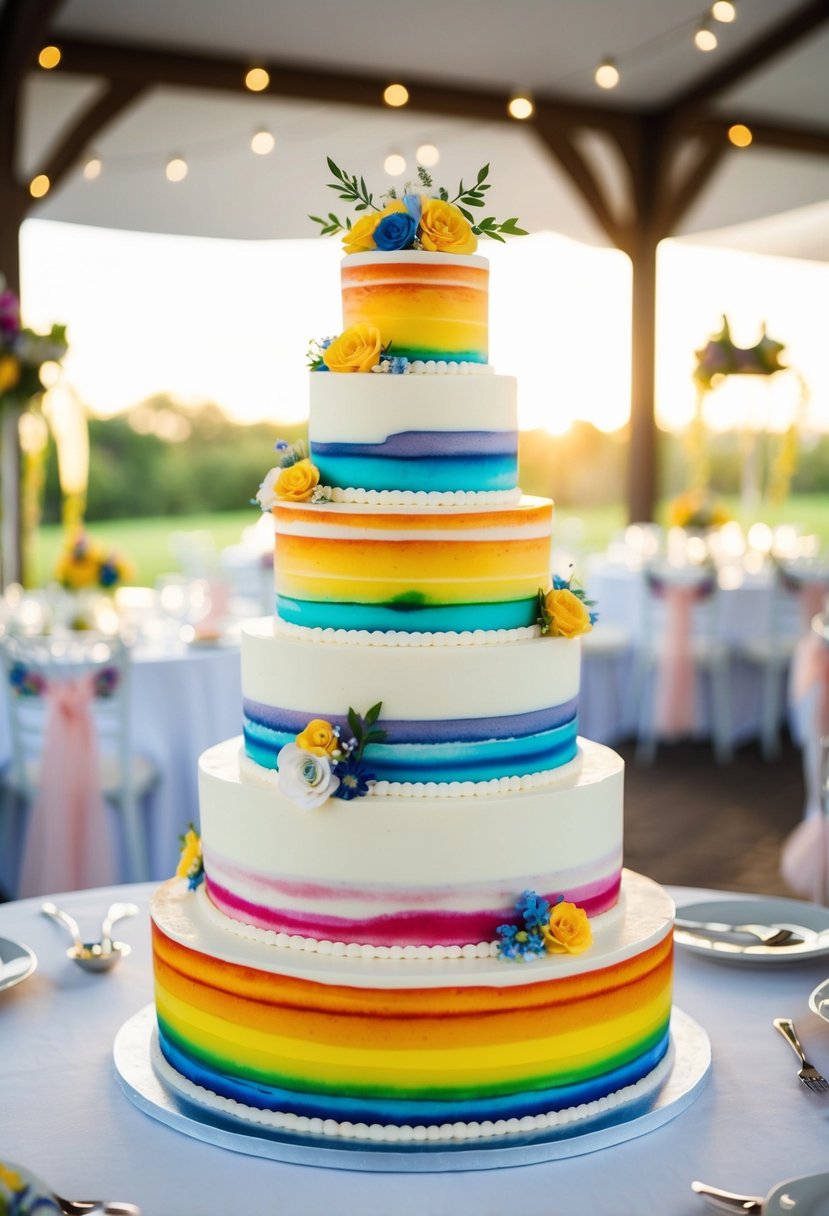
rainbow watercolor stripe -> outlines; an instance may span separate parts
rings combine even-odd
[[[377,780],[401,782],[431,781],[435,782],[476,781],[548,771],[570,762],[577,755],[577,702],[575,698],[560,705],[515,715],[447,720],[383,720],[384,741],[368,745],[364,753],[365,765]],[[245,698],[243,702],[244,744],[247,756],[263,768],[276,769],[278,752],[317,717],[340,727],[345,738],[349,731],[347,719],[338,713],[286,709]]]
[[[637,956],[594,971],[516,986],[377,989],[326,984],[263,971],[199,953],[169,937],[153,925],[155,991],[161,1050],[175,1069],[198,1085],[253,1107],[324,1118],[391,1125],[479,1121],[544,1113],[595,1100],[645,1076],[667,1051],[672,975],[671,935]]]
[[[276,532],[275,569],[278,615],[284,620],[297,625],[341,628],[422,631],[515,628],[535,624],[537,589],[548,585],[552,503],[525,499],[515,506],[476,511],[370,507],[279,504],[273,508]]]
[[[375,253],[344,258],[341,271],[342,304],[344,329],[365,322],[379,329],[384,343],[391,342],[391,354],[413,359],[488,363],[488,268],[482,260],[422,253],[385,255]]]
[[[515,488],[517,476],[517,433],[485,431],[408,431],[390,435],[377,443],[360,443],[311,441],[311,460],[318,467],[322,484],[343,488],[434,492],[511,490]]]
[[[621,882],[621,860],[618,854],[601,860],[591,881],[564,875],[527,878],[504,889],[480,885],[433,888],[386,888],[376,884],[334,883],[257,872],[210,853],[205,854],[207,892],[213,905],[228,917],[255,928],[315,939],[378,946],[464,946],[496,940],[498,927],[514,918],[514,890],[531,888],[545,894],[550,904],[561,898],[579,905],[591,918],[612,909],[618,900]]]

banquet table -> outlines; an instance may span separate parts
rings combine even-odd
[[[131,670],[131,709],[134,750],[150,758],[160,775],[160,782],[150,797],[148,809],[150,876],[159,880],[172,872],[178,858],[178,837],[185,831],[189,822],[198,822],[198,756],[207,748],[224,739],[241,733],[242,711],[239,645],[194,645],[168,639],[139,642],[134,649]],[[7,710],[8,689],[0,689],[0,769],[9,760],[11,747]]]
[[[726,1189],[761,1195],[782,1179],[828,1170],[829,1094],[812,1094],[797,1081],[795,1055],[772,1028],[773,1016],[793,1016],[811,1061],[829,1076],[829,1026],[808,1010],[808,995],[829,972],[829,957],[762,968],[711,961],[677,948],[675,1002],[709,1034],[713,1056],[707,1083],[691,1105],[671,1121],[641,1137],[593,1153],[530,1166],[476,1172],[391,1174],[330,1170],[241,1155],[182,1134],[141,1112],[124,1094],[113,1064],[112,1042],[123,1023],[152,1000],[148,907],[151,884],[55,896],[91,936],[110,900],[128,898],[138,902],[143,914],[119,926],[118,937],[132,945],[132,954],[106,975],[81,972],[65,957],[66,936],[39,912],[39,899],[0,905],[0,937],[27,943],[38,955],[38,968],[29,979],[0,993],[0,1042],[3,1048],[0,1111],[0,1158],[28,1166],[66,1196],[103,1196],[139,1203],[143,1216],[275,1216],[491,1216],[694,1216],[708,1210],[689,1187],[696,1178]],[[671,892],[680,904],[715,893],[673,888]]]

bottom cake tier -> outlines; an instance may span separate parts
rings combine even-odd
[[[486,958],[396,960],[343,957],[289,950],[239,937],[221,927],[203,889],[191,892],[183,880],[173,880],[159,889],[152,906],[155,993],[160,1049],[166,1065],[192,1085],[194,1100],[252,1118],[330,1136],[362,1134],[373,1140],[490,1138],[583,1117],[586,1106],[634,1102],[657,1078],[668,1047],[672,984],[672,902],[661,886],[625,871],[620,901],[611,912],[593,919],[593,945],[581,955],[557,955],[525,962]]]

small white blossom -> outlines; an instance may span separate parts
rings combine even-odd
[[[275,505],[278,500],[275,488],[282,469],[278,467],[271,469],[265,477],[259,488],[256,495],[256,500],[259,504],[263,512],[268,511]]]

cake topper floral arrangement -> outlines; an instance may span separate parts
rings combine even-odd
[[[469,255],[475,251],[479,235],[503,242],[505,235],[514,236],[527,235],[526,231],[518,226],[517,216],[499,222],[492,215],[476,219],[470,208],[484,208],[486,192],[490,189],[488,163],[479,170],[474,185],[467,187],[461,179],[456,195],[451,199],[445,186],[435,187],[432,178],[423,166],[417,165],[418,184],[407,183],[400,198],[393,186],[381,196],[378,206],[363,177],[349,174],[328,157],[327,162],[334,180],[327,185],[343,200],[354,205],[354,211],[366,213],[354,222],[348,216],[343,220],[331,211],[326,218],[310,215],[310,219],[321,226],[321,236],[343,232],[343,248],[347,254],[372,250],[389,251],[413,249]]]
[[[303,810],[318,808],[331,797],[348,800],[368,795],[376,779],[365,763],[364,752],[368,744],[381,742],[385,737],[385,732],[375,727],[383,705],[379,701],[362,717],[349,707],[347,718],[350,735],[344,738],[340,726],[323,719],[313,719],[296,737],[295,742],[283,746],[277,756],[280,791]]]
[[[319,485],[319,470],[309,459],[306,444],[302,441],[292,444],[280,439],[275,445],[277,456],[277,465],[270,469],[261,483],[254,500],[264,512],[270,511],[278,501],[304,502],[302,501],[323,502],[330,500],[330,489]]]
[[[531,890],[525,890],[516,902],[515,909],[520,922],[500,925],[497,930],[500,958],[512,961],[528,961],[548,954],[581,953],[592,944],[592,932],[587,914],[584,909],[560,897],[552,905],[542,896]]]
[[[598,618],[598,614],[594,610],[594,601],[587,599],[586,594],[574,581],[572,575],[567,579],[557,575],[553,579],[553,587],[549,590],[539,589],[537,622],[543,636],[573,638],[591,631]]]

